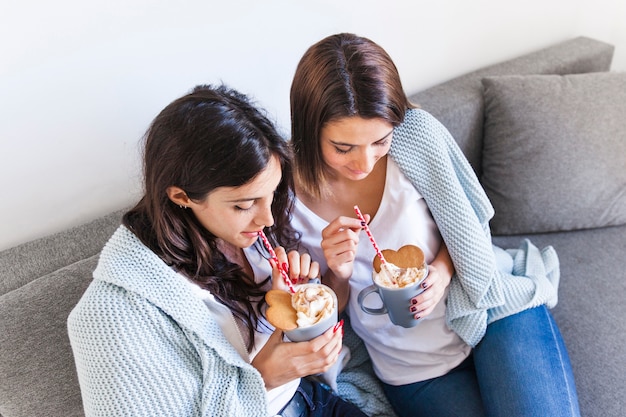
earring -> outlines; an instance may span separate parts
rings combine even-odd
[[[187,207],[188,206],[183,206],[182,204],[178,206],[182,209],[186,209]]]

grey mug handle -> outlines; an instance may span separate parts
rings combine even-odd
[[[362,310],[368,314],[377,315],[387,314],[388,312],[387,308],[384,305],[380,308],[372,308],[364,306],[364,301],[367,296],[375,291],[380,297],[379,289],[373,284],[361,290],[358,296],[358,302]]]

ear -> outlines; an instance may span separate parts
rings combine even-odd
[[[178,187],[174,186],[169,186],[166,190],[168,197],[174,204],[187,208],[191,201],[185,192],[185,191]]]

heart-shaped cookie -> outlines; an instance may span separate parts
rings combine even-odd
[[[297,322],[297,315],[292,303],[292,295],[288,292],[281,290],[271,290],[266,293],[265,297],[268,307],[266,314],[268,321],[275,327],[285,331],[293,330],[298,327]]]
[[[389,249],[385,249],[381,251],[386,261],[395,265],[401,268],[405,268],[416,267],[421,268],[424,264],[424,253],[420,248],[414,245],[405,245],[397,251]],[[377,273],[380,272],[381,261],[377,254],[372,261],[373,267]]]

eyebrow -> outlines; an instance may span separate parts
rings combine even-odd
[[[255,201],[261,198],[259,197],[250,197],[248,198],[244,198],[229,200],[226,201],[229,203],[238,203],[242,202]]]
[[[254,197],[246,197],[238,198],[230,200],[226,200],[227,203],[239,203],[244,202],[255,201],[260,200],[264,198],[263,196],[258,196]],[[278,186],[274,191],[274,193],[278,190]]]
[[[335,141],[331,139],[329,140],[333,145],[342,146],[357,146],[357,145]],[[393,129],[390,131],[381,138],[374,141],[374,143],[382,140],[387,138],[388,137],[393,133]]]

